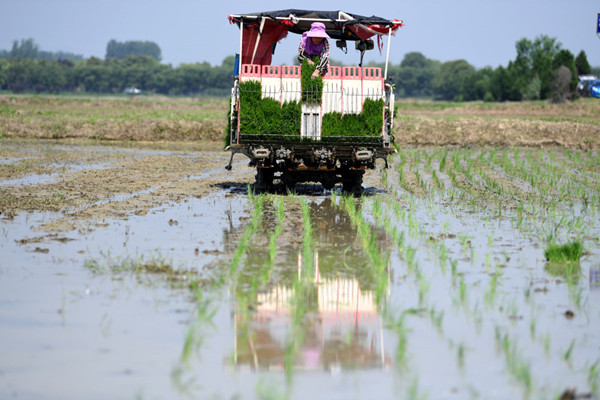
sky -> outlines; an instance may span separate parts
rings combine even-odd
[[[182,63],[208,62],[213,65],[220,65],[223,59],[237,52],[239,44],[239,29],[228,22],[227,15],[292,8],[323,10],[344,10],[355,14],[403,20],[405,24],[390,41],[390,63],[399,64],[407,52],[420,52],[427,58],[444,62],[464,59],[476,68],[505,66],[516,57],[515,43],[522,38],[534,39],[543,34],[555,38],[575,56],[583,49],[591,66],[600,66],[600,39],[596,34],[597,16],[600,11],[600,0],[425,0],[415,1],[399,0],[374,2],[349,0],[341,2],[306,0],[302,2],[283,0],[275,1],[136,0],[0,0],[0,49],[10,50],[14,40],[33,38],[40,50],[69,52],[82,55],[86,58],[93,56],[104,58],[107,44],[112,38],[120,42],[132,40],[153,41],[162,49],[162,62],[176,66]],[[296,55],[299,35],[290,34],[279,46],[273,60],[273,64],[290,64]],[[358,64],[360,54],[352,48],[346,55],[332,45],[331,58],[349,64]],[[385,48],[381,54],[376,50],[367,53],[365,61],[384,62],[386,53]]]

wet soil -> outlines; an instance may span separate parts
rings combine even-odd
[[[566,147],[401,147],[385,171],[382,164],[364,176],[365,195],[359,199],[342,196],[339,185],[329,192],[313,184],[298,185],[296,194],[276,193],[257,197],[247,190],[256,173],[242,156],[235,156],[232,172],[224,169],[230,156],[218,146],[179,142],[129,143],[1,139],[0,152],[0,398],[285,398],[289,399],[382,398],[556,398],[565,393],[572,396],[598,398],[599,393],[600,293],[600,157],[597,151]],[[560,243],[580,240],[585,250],[577,269],[547,264],[543,254],[550,238]]]
[[[143,96],[133,99],[118,97],[79,97],[55,96],[0,95],[0,137],[17,138],[70,139],[103,141],[161,142],[172,141],[196,143],[204,141],[222,142],[225,135],[229,99],[168,98],[160,96]],[[499,146],[522,146],[540,148],[562,147],[591,150],[600,148],[600,100],[582,98],[575,101],[558,104],[552,104],[544,101],[492,103],[456,103],[402,100],[397,102],[398,107],[394,130],[397,144],[402,147],[408,145]]]
[[[0,151],[0,157],[6,160],[0,167],[0,173],[5,180],[0,188],[0,210],[6,219],[20,211],[52,211],[61,213],[62,217],[48,224],[43,225],[38,228],[46,232],[86,229],[107,218],[126,218],[131,215],[144,215],[151,209],[170,201],[177,202],[190,197],[202,197],[224,185],[242,184],[248,181],[248,176],[237,173],[226,173],[223,167],[227,161],[227,155],[221,150],[206,151],[201,154],[184,151],[137,151],[107,147],[55,145],[44,143],[33,145],[21,142],[4,142]],[[12,163],[7,162],[15,156],[36,162],[16,161]],[[26,181],[18,181],[24,176],[28,177]]]

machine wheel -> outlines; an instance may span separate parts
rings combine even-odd
[[[329,190],[333,189],[335,185],[337,182],[336,174],[333,172],[334,173],[330,173],[324,174],[320,181],[324,189]]]
[[[352,170],[350,171],[345,171],[342,175],[343,193],[353,194],[356,198],[362,195],[365,189],[362,186],[362,180],[364,172],[363,170]]]
[[[288,171],[284,171],[282,174],[282,178],[281,178],[284,185],[284,189],[288,192],[295,192],[295,187],[297,182],[296,178],[292,172]]]
[[[254,192],[258,194],[267,192],[271,191],[273,186],[274,172],[274,168],[262,168],[257,168],[257,173],[255,177],[255,183],[253,188]]]

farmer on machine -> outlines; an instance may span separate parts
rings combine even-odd
[[[310,65],[316,64],[315,63],[314,59],[319,58],[319,60],[315,70],[311,77],[315,78],[319,75],[324,76],[327,72],[329,64],[329,44],[327,38],[329,38],[323,23],[317,22],[311,23],[311,29],[308,31],[303,33],[301,39],[299,46],[299,52],[298,59],[301,64],[305,58]]]

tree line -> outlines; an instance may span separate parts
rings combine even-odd
[[[182,64],[176,67],[160,63],[161,55],[159,46],[151,42],[109,42],[105,59],[93,57],[86,59],[60,58],[42,58],[32,39],[13,44],[12,57],[0,52],[0,89],[15,92],[57,93],[61,92],[120,93],[127,87],[136,87],[148,93],[159,93],[169,95],[226,95],[230,92],[235,56],[226,57],[220,65],[214,66],[206,62]],[[464,60],[444,62],[429,59],[419,52],[407,53],[400,64],[389,66],[388,71],[393,83],[396,95],[400,97],[424,97],[442,100],[465,101],[479,100],[490,101],[512,101],[546,99],[560,101],[576,97],[576,87],[579,75],[600,73],[600,68],[590,68],[585,51],[580,51],[576,57],[554,38],[542,35],[532,40],[524,38],[516,43],[517,57],[506,66],[488,67],[477,69]],[[34,55],[37,50],[38,58],[28,55]]]
[[[58,61],[22,59],[0,60],[0,90],[6,90],[18,93],[23,92],[49,93],[72,92],[101,94],[122,93],[126,87],[136,87],[148,93],[157,93],[169,95],[225,95],[229,93],[232,86],[233,56],[229,57],[219,66],[214,67],[208,63],[182,64],[177,67],[160,63],[150,56],[129,56],[124,59],[113,58],[104,60],[94,57],[82,61],[74,62],[67,60]]]
[[[34,59],[57,60],[66,60],[77,61],[85,59],[82,55],[66,52],[54,52],[42,51],[32,38],[22,39],[19,43],[16,39],[13,43],[11,50],[0,50],[0,59]]]
[[[441,100],[468,101],[474,100],[495,101],[511,101],[549,99],[560,101],[577,97],[576,89],[579,75],[600,74],[600,68],[591,68],[584,51],[580,51],[576,57],[569,50],[563,49],[557,39],[542,35],[532,40],[524,38],[516,43],[517,57],[508,66],[488,67],[477,69],[464,60],[456,60],[443,63],[428,59],[419,52],[406,54],[401,64],[389,67],[389,74],[394,77],[395,91],[401,97],[430,97]]]
[[[169,95],[225,95],[230,93],[234,60],[234,56],[227,57],[220,66],[213,66],[207,62],[199,63],[182,64],[177,67],[161,63],[161,49],[156,43],[144,41],[119,42],[112,40],[108,42],[104,59],[93,57],[86,59],[71,56],[67,53],[55,53],[50,57],[45,57],[31,38],[20,42],[14,41],[12,51],[0,52],[0,90],[11,91],[16,93],[25,92],[48,93],[73,92],[102,94],[121,93],[128,87],[135,87],[149,93],[159,93]]]

